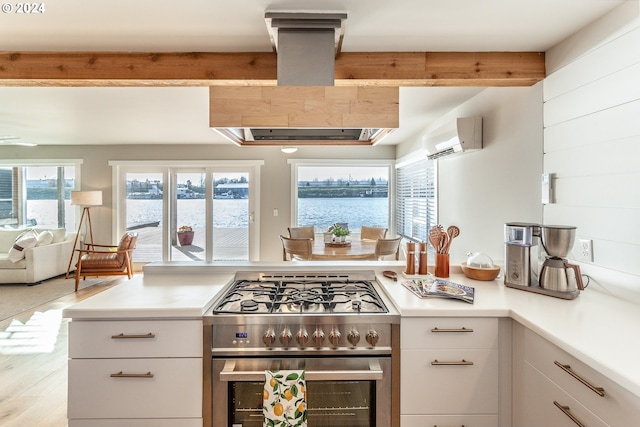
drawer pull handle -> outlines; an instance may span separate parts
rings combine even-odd
[[[437,327],[431,328],[431,332],[437,333],[442,332],[465,333],[463,332],[473,332],[475,331],[471,328],[461,327],[463,328],[443,328],[441,329]]]
[[[151,338],[155,338],[155,334],[150,332],[151,333],[143,334],[132,334],[126,335],[123,333],[121,333],[117,335],[112,335],[111,338],[114,339],[140,339]]]
[[[460,365],[469,366],[475,364],[471,361],[465,361],[467,360],[463,359],[460,361],[439,361],[436,359],[431,362],[431,365],[442,366],[453,366]]]
[[[579,427],[585,427],[583,423],[582,423],[571,413],[570,408],[569,406],[564,406],[557,402],[557,401],[553,401],[554,405],[557,407]]]
[[[150,372],[144,373],[125,373],[122,371],[119,372],[110,374],[110,377],[115,378],[153,378],[154,374]]]
[[[590,383],[586,380],[580,376],[571,369],[570,365],[566,365],[561,363],[557,361],[554,361],[554,364],[573,377],[591,390],[597,394],[602,397],[605,396],[605,392],[604,388],[595,386]]]

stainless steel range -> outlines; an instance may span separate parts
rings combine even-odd
[[[374,271],[350,271],[344,274],[287,271],[270,273],[240,272],[215,303],[212,311],[205,319],[205,337],[209,333],[212,362],[211,371],[204,380],[207,403],[211,405],[211,414],[205,413],[205,420],[210,417],[212,427],[237,427],[262,426],[262,391],[266,369],[305,369],[307,385],[308,426],[386,427],[399,425],[399,360],[396,353],[399,348],[399,314],[378,288]]]

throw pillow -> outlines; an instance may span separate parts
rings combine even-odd
[[[36,234],[30,230],[25,232],[18,236],[14,244],[9,252],[9,260],[14,263],[15,263],[21,260],[25,257],[25,249],[35,247],[37,243],[37,239]]]
[[[52,243],[58,243],[64,241],[66,236],[66,230],[63,228],[60,228],[56,229],[49,230],[51,231],[53,235],[53,239]]]
[[[54,237],[52,232],[49,230],[43,230],[37,234],[37,246],[43,246],[48,245],[52,243]]]

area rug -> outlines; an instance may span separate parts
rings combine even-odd
[[[31,286],[20,284],[0,284],[0,321],[4,320],[24,311],[44,304],[75,292],[75,279],[72,277],[67,279],[63,276],[44,281],[39,284]],[[113,278],[89,278],[80,281],[79,289],[83,289],[97,284],[122,279]]]

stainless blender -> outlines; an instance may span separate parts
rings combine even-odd
[[[566,257],[573,246],[576,230],[576,226],[549,225],[541,226],[540,232],[542,244],[547,256],[542,266],[539,283],[541,289],[545,290],[551,295],[567,299],[572,299],[578,296],[580,291],[584,289],[579,265],[569,263]],[[573,271],[573,277],[568,273]]]

